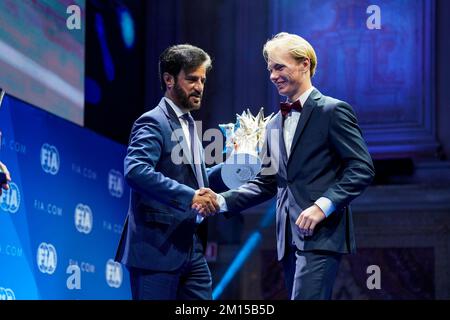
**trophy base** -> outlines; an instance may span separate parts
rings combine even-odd
[[[224,183],[229,189],[235,189],[239,187],[255,177],[259,172],[261,168],[261,163],[260,159],[256,156],[251,154],[245,153],[234,153],[226,160],[224,165],[221,170],[221,176]]]

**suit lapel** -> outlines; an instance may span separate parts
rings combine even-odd
[[[198,134],[197,135],[198,131],[197,123],[195,123],[194,131],[195,135],[195,138],[199,147],[200,157],[201,162],[200,166],[201,172],[203,179],[203,183],[206,188],[208,184],[207,172],[206,174],[205,158],[204,151],[204,150],[202,146],[202,143]],[[192,164],[191,168],[192,167],[195,173],[195,164]]]
[[[290,156],[287,163],[289,163],[292,157],[295,148],[307,124],[313,110],[317,105],[317,100],[319,100],[322,95],[317,89],[314,89],[306,101],[300,116],[295,133],[293,139],[290,152]]]
[[[286,167],[287,165],[287,155],[285,143],[284,139],[283,122],[283,117],[280,111],[277,114],[276,124],[279,134],[279,146],[278,146],[280,153],[279,157],[279,161],[282,162],[283,166]]]
[[[203,179],[204,185],[205,187],[209,187],[209,183],[207,174],[206,169],[206,167],[204,159],[205,159],[204,150],[205,149],[201,148],[201,160],[202,158],[201,164],[201,168]],[[200,139],[199,140],[199,146],[201,146],[202,145]]]
[[[187,140],[185,136],[179,120],[175,112],[165,100],[166,99],[162,99],[159,105],[159,107],[163,110],[167,117],[168,121],[173,133],[177,139],[178,143],[180,144],[183,151],[183,163],[189,163],[195,177],[195,170],[193,162],[191,159],[193,159],[192,155],[187,144]]]

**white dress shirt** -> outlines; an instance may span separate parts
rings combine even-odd
[[[169,103],[169,104],[175,112],[177,116],[183,130],[183,133],[186,139],[186,142],[191,153],[192,155],[191,138],[190,140],[189,126],[188,122],[182,117],[185,113],[189,113],[182,110],[177,106],[173,102],[172,100],[166,97],[163,98]],[[198,223],[202,222],[204,218],[200,215],[198,214],[196,218],[196,222]],[[194,131],[195,133],[195,128]]]
[[[288,159],[289,157],[293,139],[301,113],[294,110],[289,113],[284,121],[283,130],[283,136],[287,153]],[[312,87],[307,90],[300,96],[298,100],[300,100],[301,106],[305,106],[304,105],[310,94],[313,91],[314,87]],[[294,102],[296,101],[291,101]]]
[[[185,136],[188,147],[192,154],[190,134],[189,129],[189,125],[187,121],[183,117],[184,114],[189,112],[187,112],[182,110],[177,106],[175,104],[172,100],[166,97],[163,98],[169,103],[169,104],[175,112],[181,125],[183,132],[184,136]]]

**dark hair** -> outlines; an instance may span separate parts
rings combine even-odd
[[[178,45],[172,46],[164,50],[159,59],[159,74],[162,90],[166,91],[166,86],[162,75],[166,72],[170,74],[176,78],[180,71],[190,72],[201,66],[205,62],[207,63],[206,68],[208,72],[212,67],[211,58],[206,52],[199,48],[188,44]]]

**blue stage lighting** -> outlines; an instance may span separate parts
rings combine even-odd
[[[125,46],[130,49],[134,46],[135,36],[134,21],[131,15],[127,9],[121,6],[118,10],[119,20],[121,28],[122,36]]]
[[[110,81],[114,80],[115,76],[115,70],[113,60],[107,44],[105,31],[103,19],[100,14],[96,14],[95,19],[95,24],[98,37],[101,49],[102,54],[105,73],[108,80]]]
[[[89,77],[85,77],[85,96],[86,102],[93,104],[97,104],[100,102],[102,95],[102,91],[98,83],[93,79]]]
[[[213,292],[213,300],[218,299],[223,292],[226,287],[250,255],[251,253],[261,240],[261,234],[259,231],[255,231],[249,238],[236,257],[233,261],[223,277],[219,283],[215,288]]]
[[[217,300],[221,295],[229,283],[240,269],[244,263],[261,241],[262,237],[260,230],[258,230],[252,233],[236,257],[233,261],[223,277],[213,291],[213,300]],[[275,215],[275,208],[276,203],[274,201],[266,212],[260,223],[259,229],[263,229],[267,227],[273,223]]]

